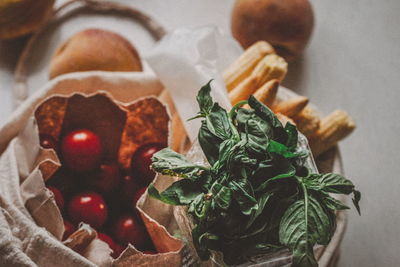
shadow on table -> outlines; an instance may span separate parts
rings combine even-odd
[[[305,88],[302,87],[305,83],[305,77],[307,62],[307,57],[308,56],[304,55],[293,61],[288,63],[288,73],[282,84],[286,87],[292,90],[301,95],[305,95]]]

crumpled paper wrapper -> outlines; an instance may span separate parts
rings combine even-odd
[[[199,110],[196,100],[197,93],[201,87],[213,79],[213,81],[211,85],[213,89],[211,93],[215,101],[219,102],[222,107],[229,109],[231,106],[221,74],[223,70],[241,54],[242,50],[236,41],[229,37],[222,34],[216,27],[209,26],[207,27],[185,28],[175,30],[168,34],[160,41],[146,58],[151,67],[170,94],[177,110],[183,122],[190,141],[194,141],[200,127],[200,120],[186,121],[195,116]]]

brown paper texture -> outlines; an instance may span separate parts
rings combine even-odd
[[[182,243],[179,239],[173,238],[167,230],[173,231],[172,226],[176,228],[176,224],[171,223],[171,206],[159,210],[160,204],[155,207],[142,207],[142,213],[147,230],[160,254],[154,255],[145,255],[130,246],[122,253],[119,260],[113,262],[109,254],[110,250],[104,248],[105,243],[95,238],[84,247],[80,247],[77,253],[65,246],[59,241],[63,233],[63,220],[50,191],[45,188],[45,181],[51,178],[61,165],[54,150],[42,149],[39,146],[38,132],[49,134],[57,139],[65,132],[80,126],[90,127],[101,134],[100,139],[105,143],[107,158],[117,159],[123,168],[129,168],[131,156],[140,145],[149,142],[158,142],[167,144],[169,140],[169,118],[167,108],[156,99],[162,88],[156,79],[146,74],[136,80],[125,76],[119,79],[114,76],[107,79],[100,75],[90,75],[82,77],[78,75],[52,82],[38,96],[31,99],[35,109],[27,108],[18,113],[17,119],[1,130],[7,134],[16,130],[10,126],[23,128],[26,124],[25,129],[13,143],[14,154],[10,156],[19,166],[13,170],[19,182],[21,204],[12,208],[23,210],[33,229],[42,226],[41,231],[51,236],[52,242],[63,248],[59,251],[78,264],[71,265],[71,261],[65,261],[66,266],[91,266],[90,260],[97,265],[104,266],[125,264],[136,265],[146,261],[148,266],[180,266]],[[46,250],[54,250],[40,242],[40,251],[36,250],[37,244],[33,247],[29,247],[29,256],[26,249],[21,251],[21,261],[26,257],[26,262],[41,262],[44,267],[45,259],[31,256],[36,253],[49,256]],[[157,216],[165,225],[160,224],[151,216]],[[3,150],[10,146],[2,139]],[[21,233],[20,238],[30,238],[26,234]],[[30,119],[33,113],[38,121]],[[15,218],[11,216],[7,223]],[[52,259],[46,261],[51,265]],[[101,92],[96,89],[106,89]],[[2,152],[4,156],[10,153]],[[96,119],[96,115],[103,119]]]

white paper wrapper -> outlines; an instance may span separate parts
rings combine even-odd
[[[220,33],[217,28],[211,27],[188,28],[184,28],[176,30],[168,34],[158,43],[150,54],[146,59],[164,86],[170,93],[177,109],[181,117],[190,140],[192,141],[196,138],[200,124],[199,120],[187,122],[188,119],[194,117],[198,111],[198,105],[196,101],[196,97],[200,88],[212,79],[215,79],[212,83],[212,96],[223,108],[230,108],[231,105],[228,98],[226,89],[220,74],[230,63],[239,56],[242,50],[236,42],[230,37],[225,36]]]

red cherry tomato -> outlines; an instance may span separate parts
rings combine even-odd
[[[139,199],[145,192],[147,188],[148,187],[143,187],[136,191],[136,192],[132,200],[132,206],[134,211],[136,211],[136,205]]]
[[[91,180],[91,184],[94,188],[102,193],[108,194],[112,191],[118,186],[119,182],[120,175],[119,168],[117,163],[104,163],[99,166],[99,168],[95,173]]]
[[[127,202],[130,203],[130,202],[138,189],[141,187],[138,183],[136,179],[131,175],[127,175],[123,177],[121,183],[121,188],[124,197]]]
[[[71,132],[63,138],[61,146],[62,156],[63,160],[67,167],[74,171],[80,172],[84,172],[89,171],[95,169],[98,165],[100,161],[102,154],[102,148],[101,144],[100,139],[96,134],[91,131],[84,129],[80,129]]]
[[[113,229],[115,239],[125,245],[129,243],[133,244],[137,248],[143,248],[147,243],[147,233],[142,224],[139,223],[134,217],[129,215],[125,215],[118,219],[115,223]]]
[[[73,233],[77,230],[76,229],[75,227],[71,222],[64,220],[64,230],[65,228],[62,240],[64,241],[65,240]]]
[[[114,241],[111,237],[103,233],[98,233],[98,238],[108,244],[109,246],[113,251],[111,255],[113,258],[117,258],[121,254],[124,249],[121,245],[115,242]]]
[[[64,198],[60,190],[57,188],[53,186],[48,186],[47,188],[52,191],[52,192],[54,196],[55,201],[60,211],[63,211],[64,205]]]
[[[46,149],[52,149],[56,151],[57,151],[57,141],[51,135],[45,134],[41,134],[39,135],[40,141],[41,148],[42,147]]]
[[[103,241],[108,244],[111,249],[113,249],[115,243],[114,243],[113,239],[109,236],[103,233],[99,232],[97,233],[98,239],[99,239]]]
[[[157,143],[151,143],[142,146],[137,150],[133,156],[131,166],[133,173],[138,173],[142,181],[142,184],[147,185],[152,181],[155,175],[154,171],[150,169],[152,162],[151,157],[157,152],[165,147],[163,144]]]
[[[81,184],[81,181],[78,179],[73,179],[77,176],[75,175],[65,168],[61,167],[46,183],[47,186],[53,186],[57,188],[61,191],[62,195],[65,196],[65,199],[69,198],[69,196],[75,192]]]
[[[118,258],[123,251],[124,251],[126,247],[119,245],[121,244],[115,243],[115,249],[113,253],[111,255],[114,259]]]
[[[88,224],[96,229],[98,229],[106,222],[108,214],[107,206],[103,198],[99,194],[92,192],[84,192],[86,193],[81,193],[73,197],[69,203],[68,208],[68,212],[70,217],[73,222],[77,224],[83,222]]]

